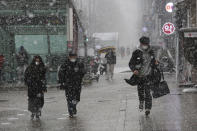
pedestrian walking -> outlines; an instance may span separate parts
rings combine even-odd
[[[67,103],[69,115],[72,119],[73,115],[76,115],[77,113],[77,105],[80,101],[81,87],[82,80],[85,74],[84,64],[80,62],[79,61],[77,58],[77,54],[71,53],[69,53],[69,58],[65,61],[63,65],[61,65],[58,75],[59,77],[60,88],[65,90],[65,92]]]
[[[32,113],[31,116],[32,120],[33,120],[35,116],[38,120],[41,115],[41,111],[44,105],[44,93],[47,92],[46,81],[46,76],[45,78],[46,73],[46,69],[41,57],[39,56],[34,56],[34,57],[31,64],[28,66],[25,72],[25,83],[28,87],[28,110]]]
[[[110,49],[106,55],[105,56],[105,57],[107,61],[107,80],[112,79],[113,79],[114,72],[114,68],[116,63],[116,55],[114,51],[112,50],[114,49]]]
[[[18,84],[19,84],[23,83],[24,77],[24,73],[27,67],[29,59],[28,54],[24,47],[22,45],[19,49],[19,51],[16,56],[17,62],[17,70]]]
[[[138,49],[134,51],[130,60],[129,65],[130,68],[133,72],[139,79],[138,89],[139,103],[139,107],[140,111],[143,111],[144,107],[144,102],[145,104],[145,114],[148,116],[152,107],[152,103],[151,86],[151,81],[154,79],[152,75],[152,69],[154,69],[157,64],[158,64],[155,58],[154,52],[151,48],[150,44],[150,40],[148,37],[144,37],[144,36],[140,38],[140,45]]]

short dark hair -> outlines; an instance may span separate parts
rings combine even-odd
[[[139,41],[141,42],[139,43],[146,44],[150,44],[150,38],[145,36],[142,36]]]

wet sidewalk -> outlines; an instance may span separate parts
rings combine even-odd
[[[27,110],[27,96],[25,91],[8,91],[0,92],[0,131],[197,131],[197,125],[196,123],[197,119],[197,95],[192,93],[184,94],[181,89],[176,87],[175,83],[172,76],[167,76],[171,90],[171,94],[158,99],[153,100],[153,109],[149,118],[145,117],[144,113],[138,112],[138,102],[137,89],[136,87],[132,87],[126,84],[123,79],[129,77],[130,73],[120,73],[115,75],[114,81],[106,81],[104,76],[101,78],[100,82],[83,88],[81,101],[78,107],[78,113],[77,117],[70,119],[68,116],[65,99],[64,92],[53,88],[49,90],[45,97],[45,105],[43,111],[41,120],[37,121],[31,121],[29,112]]]

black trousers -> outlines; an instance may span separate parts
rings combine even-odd
[[[40,109],[42,109],[44,105],[44,94],[43,93],[39,93],[41,94],[41,97],[30,97],[28,100],[28,110],[33,113],[36,113],[40,111]]]
[[[67,101],[68,111],[70,115],[74,115],[72,114],[76,113],[76,109],[77,111],[76,107],[77,105],[80,100],[81,88],[74,88],[76,89],[68,90],[70,89],[65,90],[66,99]]]
[[[151,85],[149,85],[149,81],[145,79],[142,78],[140,84],[138,86],[138,94],[140,103],[144,103],[145,101],[145,109],[149,109],[149,111],[152,107],[152,100],[151,89]]]

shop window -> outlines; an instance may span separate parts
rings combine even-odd
[[[47,37],[43,35],[17,35],[16,37],[15,35],[15,40],[16,50],[18,53],[18,48],[19,50],[20,46],[24,46],[28,53],[31,54],[40,54],[38,55],[44,54],[48,54],[48,50],[47,39],[46,41]]]

